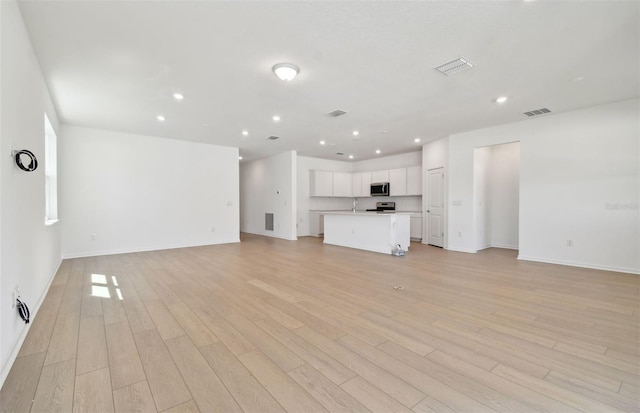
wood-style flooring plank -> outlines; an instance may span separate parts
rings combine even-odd
[[[73,413],[88,412],[102,412],[106,413],[114,411],[112,390],[110,377],[108,368],[97,370],[76,377],[74,393],[73,409]]]
[[[64,413],[72,411],[74,394],[75,376],[76,360],[73,359],[43,366],[37,389],[33,402],[31,412],[57,412]]]
[[[192,397],[186,385],[171,356],[157,330],[156,329],[139,331],[134,333],[134,337],[147,380],[153,396],[157,409],[161,411],[191,399]]]
[[[284,410],[256,379],[232,353],[220,342],[219,342],[200,348],[200,351],[211,367],[215,371],[244,412],[269,413],[283,413]]]
[[[145,380],[140,382],[122,387],[113,391],[114,407],[115,412],[128,413],[134,413],[136,412],[145,413],[157,412],[152,395],[147,382]]]
[[[290,377],[276,365],[269,360],[266,356],[256,350],[242,354],[238,357],[243,364],[279,403],[288,412],[328,412],[323,406],[303,389]]]
[[[95,316],[82,317],[80,321],[79,340],[80,345],[78,349],[76,371],[77,375],[103,368],[108,367],[108,359],[104,320],[102,315],[93,315]]]
[[[45,358],[45,353],[38,353],[17,358],[10,371],[0,392],[0,412],[27,412],[31,409],[32,403],[40,378]]]
[[[115,389],[145,380],[145,375],[133,335],[130,329],[127,321],[105,325],[110,370],[111,374],[112,386]]]
[[[242,412],[242,410],[223,384],[220,379],[207,363],[205,359],[195,346],[187,336],[180,336],[165,341],[170,353],[200,410],[205,411],[236,412]]]
[[[410,413],[412,411],[364,379],[359,376],[355,376],[339,386],[373,413]]]

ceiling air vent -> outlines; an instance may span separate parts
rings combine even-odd
[[[343,110],[338,109],[336,110],[335,110],[326,114],[327,116],[332,117],[338,117],[346,114],[347,112]]]
[[[435,69],[446,75],[451,75],[471,68],[475,65],[469,61],[465,58],[462,57],[446,63],[436,67]]]
[[[531,117],[546,114],[552,112],[547,108],[543,108],[535,110],[534,110],[522,113],[525,115]]]
[[[266,138],[269,140],[276,140],[280,138],[277,136],[273,136],[273,135]]]

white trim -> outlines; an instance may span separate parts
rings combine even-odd
[[[490,248],[499,248],[504,249],[519,250],[519,246],[517,245],[513,245],[495,244],[491,244]]]
[[[239,243],[240,239],[238,238],[233,240],[228,240],[212,243],[190,244],[180,244],[159,246],[140,248],[122,249],[118,249],[98,251],[81,252],[71,253],[63,252],[62,255],[63,259],[79,258],[99,256],[132,253],[153,251],[186,248],[235,243]]]
[[[461,252],[468,253],[476,253],[477,251],[473,249],[449,247],[447,248],[443,248],[449,251]]]
[[[633,274],[640,275],[640,268],[631,268],[611,266],[605,266],[586,263],[560,260],[551,260],[543,258],[537,257],[518,255],[518,260],[539,262],[544,263],[562,265],[569,266],[599,270]]]
[[[17,340],[14,347],[0,373],[0,389],[4,384],[6,379],[16,359],[30,329],[44,300],[48,293],[51,285],[55,277],[59,270],[63,260],[60,259],[56,268],[49,280],[47,287],[31,310],[31,322],[25,326]]]

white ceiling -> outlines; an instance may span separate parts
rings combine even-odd
[[[546,107],[556,113],[639,96],[639,1],[403,1],[387,2],[313,1],[283,2],[261,1],[20,1],[20,7],[62,123],[238,147],[244,159],[255,159],[288,150],[297,150],[300,155],[344,160],[352,153],[355,161],[373,158],[380,148],[381,156],[418,150],[421,144],[458,132],[527,119],[523,112]],[[432,69],[463,55],[477,66],[449,77]],[[270,70],[275,63],[290,62],[301,68],[299,76],[289,83],[278,80]],[[349,114],[333,119],[324,114],[336,109],[346,110]],[[503,94],[510,98],[502,106],[493,101]],[[179,103],[171,95],[177,91],[186,97]],[[271,134],[281,137],[276,142],[265,139]],[[155,119],[159,113],[167,118],[162,124]],[[270,119],[276,114],[282,118],[278,124]],[[351,131],[360,130],[357,141]],[[320,147],[321,138],[329,143]]]

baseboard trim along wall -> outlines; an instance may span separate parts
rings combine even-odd
[[[536,257],[527,256],[519,255],[518,258],[520,260],[562,265],[569,266],[592,269],[599,270],[616,272],[633,274],[636,275],[640,275],[640,268],[628,268],[624,267],[604,266],[596,265],[587,263],[577,262],[558,260],[552,260]]]
[[[64,252],[62,254],[62,259],[67,259],[91,257],[109,255],[124,254],[131,253],[144,252],[164,250],[185,248],[224,244],[239,243],[241,239],[237,238],[238,239],[227,240],[211,243],[187,244],[182,244],[159,246],[141,248],[123,249],[119,249],[96,251],[70,253]]]
[[[47,286],[39,298],[35,305],[31,305],[30,312],[30,320],[29,324],[26,324],[10,354],[9,358],[0,373],[0,388],[2,387],[17,357],[29,331],[33,324],[33,320],[37,317],[38,312],[48,293],[54,279],[61,266],[63,260],[60,259],[48,282]],[[16,317],[18,317],[17,310],[16,311]],[[27,303],[28,306],[31,303]]]

